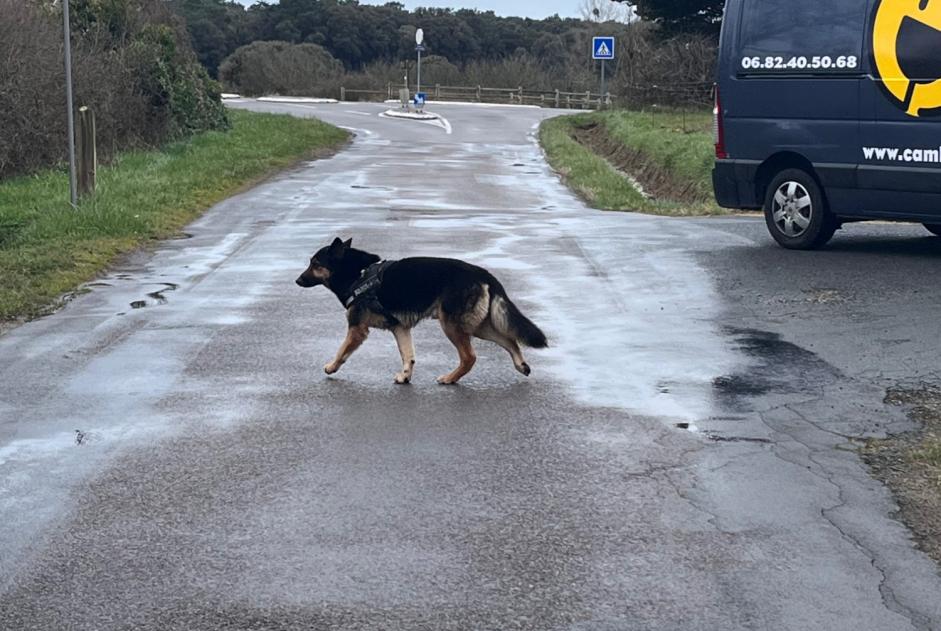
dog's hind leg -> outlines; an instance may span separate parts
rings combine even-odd
[[[415,363],[415,354],[411,331],[410,329],[403,327],[396,327],[392,331],[397,343],[403,365],[402,371],[395,375],[395,383],[403,385],[410,383],[413,375],[413,371]]]
[[[447,337],[457,348],[460,359],[460,364],[455,370],[448,374],[438,378],[438,383],[444,385],[454,385],[458,383],[460,379],[470,372],[476,363],[476,355],[472,346],[470,335],[464,331],[459,326],[442,319],[442,327]]]
[[[324,369],[327,375],[335,374],[362,345],[368,337],[369,333],[369,328],[361,324],[359,325],[351,326],[348,330],[347,336],[340,348],[334,361],[326,365]]]
[[[474,333],[475,337],[495,343],[507,351],[510,355],[517,371],[526,376],[531,375],[531,369],[524,357],[520,346],[516,341],[500,333],[487,321]]]

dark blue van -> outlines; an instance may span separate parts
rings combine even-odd
[[[768,229],[779,244],[791,249],[811,249],[824,245],[844,222],[872,219],[922,222],[932,233],[941,235],[941,0],[727,0],[721,38],[715,111],[716,163],[713,177],[718,204],[729,209],[764,209]]]

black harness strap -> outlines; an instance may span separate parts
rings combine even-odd
[[[360,278],[353,284],[348,295],[343,301],[344,305],[348,308],[361,304],[365,304],[371,309],[383,314],[386,313],[378,298],[377,293],[382,283],[384,272],[396,261],[384,261],[374,264],[365,269]]]

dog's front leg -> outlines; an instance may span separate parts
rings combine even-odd
[[[365,341],[369,334],[369,328],[361,324],[359,325],[351,325],[348,331],[346,338],[340,348],[334,361],[324,367],[326,374],[331,375],[336,373],[360,347]]]
[[[401,357],[403,365],[402,372],[395,374],[395,383],[402,385],[410,383],[413,375],[413,370],[415,363],[415,354],[411,330],[403,327],[395,327],[392,332],[395,337]]]

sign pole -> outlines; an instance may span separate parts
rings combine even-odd
[[[615,37],[594,37],[592,44],[592,59],[601,61],[601,93],[599,103],[599,109],[603,109],[607,104],[607,89],[606,66],[606,61],[615,59]]]
[[[418,57],[417,78],[417,87],[416,94],[421,93],[421,67],[422,53],[424,49],[423,43],[424,41],[424,31],[420,27],[416,32],[415,38]]]
[[[69,0],[63,0],[64,44],[67,111],[70,179],[70,202],[73,207],[77,207],[77,187],[74,108],[72,78],[71,39],[70,34]]]

